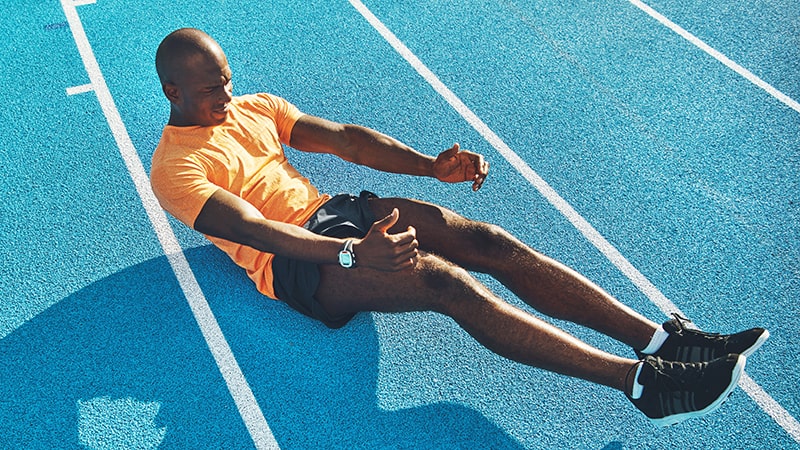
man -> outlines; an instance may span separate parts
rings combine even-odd
[[[399,198],[380,198],[366,191],[359,196],[323,196],[286,161],[282,143],[304,152],[330,153],[354,163],[389,172],[432,177],[445,182],[471,182],[474,191],[482,187],[489,166],[480,155],[453,146],[433,159],[389,137],[363,127],[335,123],[303,113],[285,100],[268,94],[232,97],[231,70],[222,48],[200,29],[179,29],[165,38],[156,52],[156,69],[171,107],[169,120],[153,158],[151,181],[155,193],[165,210],[206,236],[246,270],[260,291],[333,328],[341,327],[359,311],[398,312],[428,310],[448,315],[488,349],[515,361],[612,387],[623,392],[653,423],[666,425],[706,414],[720,406],[737,383],[747,357],[768,338],[767,330],[756,328],[732,335],[714,335],[686,329],[684,319],[676,317],[660,326],[638,314],[571,269],[529,248],[498,226],[472,221],[434,204]],[[629,359],[603,352],[497,297],[467,272],[488,272],[534,308],[547,315],[584,325],[632,346],[640,359]]]

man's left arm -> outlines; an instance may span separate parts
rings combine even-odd
[[[298,119],[292,130],[290,141],[292,147],[302,151],[334,154],[345,160],[386,172],[433,177],[445,182],[458,182],[471,181],[473,190],[478,190],[483,183],[488,172],[488,164],[480,154],[461,150],[458,144],[441,153],[435,158],[421,153],[393,138],[366,127],[332,122],[315,116],[305,115]]]

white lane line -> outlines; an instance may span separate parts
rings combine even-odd
[[[543,179],[475,114],[423,63],[359,0],[348,0],[351,4],[412,67],[478,132],[526,179],[602,253],[644,294],[666,315],[675,312],[684,315],[676,305],[671,301],[637,269],[605,238]],[[743,376],[739,384],[747,394],[795,440],[800,443],[800,424],[782,407],[748,376]]]
[[[563,215],[649,298],[663,311],[667,313],[677,312],[683,315],[679,308],[667,298],[609,242],[565,200],[475,114],[429,69],[365,6],[358,0],[348,0],[384,38],[427,82],[531,184]]]
[[[698,38],[639,0],[630,0],[628,1],[665,26],[722,63],[735,72],[794,110],[800,113],[800,103],[787,96],[763,80]],[[745,374],[740,379],[739,386],[777,423],[797,442],[800,443],[800,422],[796,419],[767,393],[749,375]]]
[[[781,102],[800,113],[800,103],[787,96],[751,72],[727,57],[698,38],[639,0],[630,0],[628,1],[671,30],[719,61],[732,70],[749,81],[762,89]]]
[[[782,428],[797,442],[800,443],[800,423],[784,408],[776,401],[759,385],[746,373],[743,373],[738,384],[759,406],[763,410]]]
[[[94,89],[93,85],[90,83],[87,84],[70,87],[66,89],[66,94],[70,96],[88,92],[93,91]]]
[[[75,3],[70,0],[60,0],[83,62],[104,114],[153,228],[176,276],[200,329],[242,418],[255,444],[257,449],[275,449],[279,448],[247,381],[244,376],[217,322],[165,215],[151,189],[148,177],[129,136],[99,67],[75,7]]]

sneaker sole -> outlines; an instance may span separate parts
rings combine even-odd
[[[770,336],[769,330],[764,329],[764,330],[755,342],[748,348],[740,352],[739,352],[742,356],[749,357],[757,350],[763,345]],[[645,354],[635,350],[635,353],[640,360],[651,354]],[[699,361],[683,359],[679,357],[673,359],[680,362],[701,362]]]
[[[718,409],[727,399],[737,384],[746,364],[746,357],[740,354],[738,360],[734,367],[731,380],[725,391],[722,392],[715,401],[705,408],[701,410],[677,414],[657,419],[648,419],[655,425],[663,427],[674,425],[683,421],[690,419],[704,416]],[[754,346],[753,351],[758,346]]]
[[[760,348],[770,336],[769,331],[765,329],[763,333],[759,337],[753,345],[741,353],[742,356],[748,357],[753,354],[756,350]]]

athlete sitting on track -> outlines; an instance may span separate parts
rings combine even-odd
[[[162,206],[175,217],[205,235],[248,272],[260,292],[336,329],[360,311],[434,311],[449,316],[488,349],[515,361],[621,390],[651,421],[665,426],[715,410],[734,388],[749,355],[769,336],[761,327],[730,335],[713,335],[688,329],[678,316],[660,326],[631,310],[578,273],[530,248],[498,226],[469,220],[438,205],[401,198],[379,198],[372,194],[328,196],[320,194],[285,158],[282,143],[304,152],[331,153],[347,161],[383,171],[436,178],[444,182],[471,182],[473,191],[482,187],[489,168],[482,156],[454,146],[433,158],[368,128],[336,123],[302,113],[286,100],[267,94],[232,96],[231,71],[222,48],[210,37],[197,29],[180,29],[167,36],[156,51],[156,68],[171,108],[169,120],[153,157],[151,183]],[[490,273],[530,306],[547,315],[587,326],[633,347],[639,359],[629,359],[603,352],[497,297],[467,271]]]

